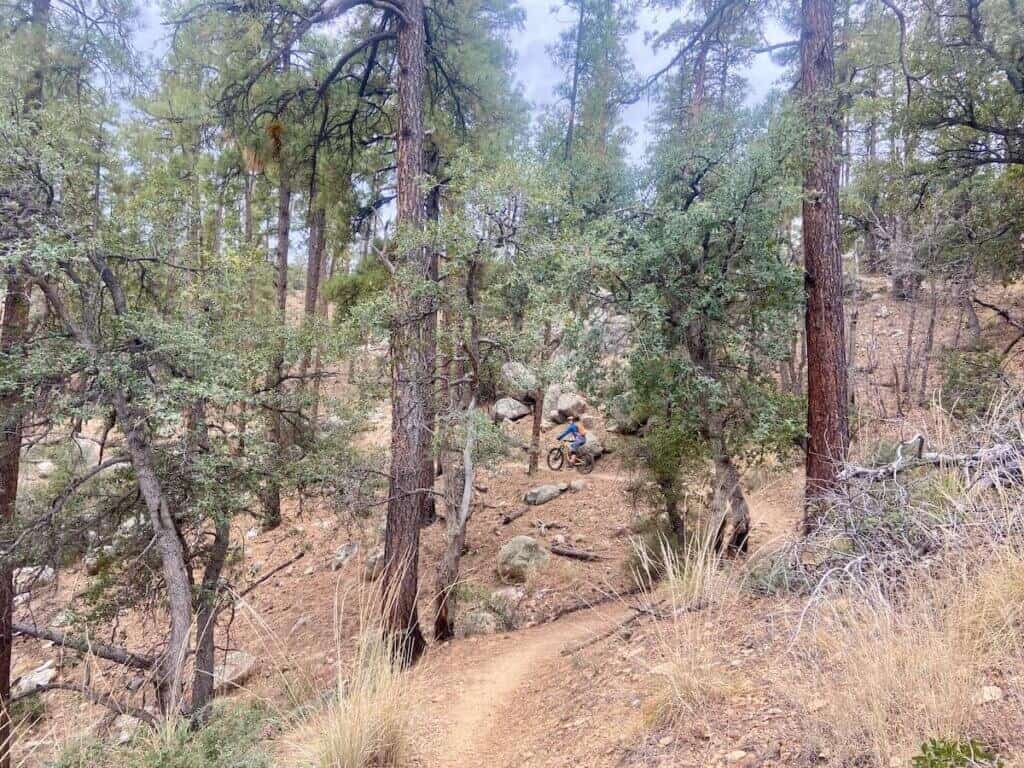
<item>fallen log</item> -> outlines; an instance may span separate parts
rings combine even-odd
[[[14,623],[12,629],[14,633],[26,636],[49,641],[61,646],[99,657],[132,668],[145,670],[153,667],[157,661],[152,657],[132,652],[122,648],[101,643],[93,642],[84,638],[71,637],[62,631],[29,625]]]
[[[552,545],[550,548],[551,553],[560,556],[572,559],[590,562],[602,560],[603,558],[595,553],[566,546],[558,545]]]
[[[503,525],[507,525],[520,518],[529,510],[529,506],[522,506],[522,507],[513,512],[506,513],[502,516],[501,521]]]
[[[927,452],[923,451],[923,438],[919,436],[912,442],[919,442],[918,448],[915,454],[908,457],[902,456],[902,444],[898,450],[896,459],[890,463],[873,467],[849,465],[840,473],[840,480],[856,479],[875,482],[891,479],[904,472],[921,467],[936,467],[957,466],[971,469],[983,467],[994,468],[1019,465],[1024,454],[1021,447],[1007,443],[986,447],[972,453],[957,453]]]

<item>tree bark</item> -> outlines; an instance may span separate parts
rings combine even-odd
[[[842,266],[839,242],[838,176],[834,82],[834,0],[802,0],[802,13],[800,82],[809,129],[809,162],[805,172],[803,194],[803,240],[805,272],[808,401],[805,509],[803,528],[807,533],[816,527],[822,504],[840,485],[839,475],[846,458],[849,439],[847,407],[847,382],[844,316],[842,297]]]
[[[582,45],[584,32],[585,10],[585,0],[577,0],[579,7],[579,12],[576,33],[575,49],[572,84],[571,83],[569,112],[564,151],[564,159],[566,163],[571,163],[574,138],[577,107],[579,82],[582,64]]]
[[[275,528],[281,524],[280,484],[277,475],[280,465],[280,454],[285,444],[284,420],[280,412],[284,391],[284,353],[283,340],[278,343],[278,347],[271,362],[270,379],[271,390],[275,395],[269,415],[267,438],[277,453],[269,463],[268,474],[261,492],[263,526],[266,530]],[[279,160],[279,178],[275,282],[275,304],[279,326],[283,334],[287,322],[288,262],[290,240],[291,180],[291,171],[286,148],[281,148]],[[286,51],[284,69],[288,69],[288,55]]]
[[[713,510],[720,519],[715,548],[717,552],[725,551],[730,554],[746,554],[748,550],[750,523],[750,512],[740,482],[740,475],[724,446],[724,442],[718,441],[714,457],[715,472],[713,498]]]
[[[428,400],[433,378],[428,363],[429,323],[424,319],[433,309],[409,281],[429,280],[432,256],[428,248],[419,246],[399,257],[404,274],[392,284],[394,312],[390,334],[392,395],[391,463],[389,483],[383,588],[385,627],[397,659],[410,665],[425,651],[426,643],[420,628],[417,607],[420,527],[425,505],[424,496],[433,490],[422,486],[424,471],[431,445]],[[426,69],[425,40],[425,13],[423,0],[407,0],[403,5],[405,16],[399,28],[398,45],[397,223],[412,233],[422,232],[425,219],[425,204],[420,189],[423,172],[423,112]]]
[[[0,520],[0,539],[6,542],[13,533],[12,527],[16,506],[23,425],[22,415],[24,394],[19,384],[0,395]],[[13,563],[5,557],[0,563],[0,768],[10,768],[13,748],[10,715],[10,692],[13,639],[12,625],[14,600]],[[29,316],[28,288],[21,270],[14,265],[6,271],[6,288],[0,332],[0,359],[5,369],[13,372],[20,370],[22,349],[27,339]],[[25,97],[23,112],[30,117],[43,106],[44,99],[47,30],[50,16],[50,0],[33,0],[29,34],[38,56]]]

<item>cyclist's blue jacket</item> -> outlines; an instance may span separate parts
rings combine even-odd
[[[562,434],[558,436],[557,440],[561,440],[567,436],[572,435],[577,439],[583,437],[579,432],[579,427],[575,422],[569,424]]]

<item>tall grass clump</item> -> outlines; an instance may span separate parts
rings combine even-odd
[[[694,536],[681,548],[675,548],[666,539],[657,560],[664,570],[661,585],[649,595],[660,619],[653,624],[658,655],[661,660],[654,668],[662,679],[647,712],[651,726],[675,725],[698,716],[709,707],[723,701],[736,692],[742,683],[722,658],[720,641],[725,623],[738,607],[741,589],[731,563],[724,562],[714,548],[714,537],[705,531]],[[640,562],[644,563],[644,549],[638,549]]]
[[[334,696],[310,720],[300,731],[299,749],[306,764],[318,768],[399,768],[411,764],[414,754],[412,715],[414,711],[413,694],[385,639],[376,631],[364,632],[347,678],[339,675]]]

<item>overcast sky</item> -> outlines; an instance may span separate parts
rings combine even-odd
[[[518,0],[526,15],[523,29],[512,34],[512,42],[517,54],[516,75],[526,97],[536,108],[555,101],[554,91],[559,75],[553,69],[547,50],[558,38],[559,33],[573,24],[576,15],[553,0]],[[645,32],[663,29],[671,20],[670,14],[642,9],[638,21],[638,29],[630,38],[628,48],[638,73],[643,76],[655,71],[672,57],[670,51],[653,52],[644,40]],[[140,48],[158,57],[167,49],[166,31],[160,24],[160,10],[153,0],[141,0],[139,27]],[[777,81],[783,71],[765,55],[759,55],[746,75],[751,85],[750,101],[760,101]],[[633,160],[640,161],[648,142],[646,124],[653,105],[645,98],[627,108],[623,119],[639,138],[632,146]],[[782,30],[771,28],[765,33],[768,40],[773,43],[785,39]]]

